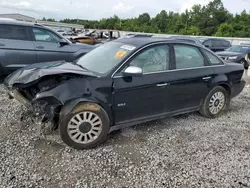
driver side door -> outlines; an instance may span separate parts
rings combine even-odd
[[[73,50],[71,46],[72,45],[66,45],[62,46],[59,44],[60,38],[61,40],[60,36],[46,29],[40,28],[32,28],[33,39],[33,43],[34,43],[37,60],[38,63],[42,62],[55,61],[65,60],[66,61],[72,61],[74,60],[73,55]]]
[[[132,122],[138,122],[145,119],[154,119],[155,117],[165,113],[165,108],[166,100],[168,100],[166,89],[167,89],[168,74],[167,72],[170,68],[170,47],[166,44],[157,45],[151,46],[143,50],[136,55],[119,71],[115,75],[113,78],[113,97],[115,124],[120,124]],[[129,66],[135,66],[141,68],[143,72],[142,76],[138,77],[135,76],[131,77],[126,77],[122,76],[122,72]]]

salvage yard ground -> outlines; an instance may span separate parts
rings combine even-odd
[[[0,181],[0,187],[44,187],[48,188],[67,187],[109,187],[121,188],[132,187],[214,187],[250,187],[250,88],[246,87],[242,93],[231,102],[230,108],[217,119],[209,119],[202,117],[197,113],[193,113],[172,118],[155,121],[112,133],[106,143],[95,149],[83,151],[78,151],[65,146],[59,138],[57,131],[52,132],[47,128],[45,137],[38,136],[37,129],[37,123],[32,121],[29,115],[24,111],[24,107],[14,100],[8,99],[2,85],[0,89]],[[250,85],[250,71],[245,73],[246,79]]]

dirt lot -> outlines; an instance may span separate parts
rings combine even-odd
[[[0,86],[0,159],[0,187],[45,187],[49,188],[66,187],[114,187],[118,188],[133,187],[237,187],[250,187],[250,88],[245,88],[242,94],[233,100],[227,112],[217,119],[209,119],[202,117],[197,113],[193,113],[169,119],[158,120],[113,133],[109,137],[106,143],[96,149],[84,151],[77,151],[64,145],[56,132],[46,131],[46,137],[40,137],[37,132],[37,125],[17,102],[7,99],[2,86]],[[250,78],[245,73],[246,79],[250,84]]]

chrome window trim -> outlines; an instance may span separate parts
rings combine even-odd
[[[159,44],[167,44],[165,45],[174,44],[176,43],[167,43],[166,41],[162,41],[160,42],[155,42],[147,45],[139,49],[132,54],[131,55],[131,56],[122,63],[114,72],[111,76],[111,78],[120,78],[123,76],[115,76],[115,75],[121,67],[125,64],[133,57],[138,53],[148,47]],[[184,70],[196,69],[212,67],[218,67],[225,66],[225,65],[222,60],[222,63],[224,64],[216,65],[206,66],[200,67],[196,67],[181,69],[175,69],[163,71],[153,72],[147,73],[143,73],[143,75],[152,74],[168,72],[170,72]],[[195,47],[200,48],[196,46],[191,44],[192,45],[188,44],[185,44],[185,42],[184,45],[186,45]],[[183,43],[179,43],[182,44],[183,44]]]
[[[143,75],[155,74],[160,73],[174,72],[177,71],[189,70],[196,69],[208,68],[213,67],[221,67],[226,65],[224,64],[222,65],[216,65],[210,66],[196,67],[191,68],[179,69],[175,69],[163,71],[153,72],[147,73],[143,73]],[[124,76],[122,76],[115,76],[112,78],[120,78]]]

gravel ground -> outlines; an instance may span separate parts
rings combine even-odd
[[[37,129],[37,123],[32,120],[22,106],[15,101],[7,98],[2,86],[0,85],[0,158],[0,187],[44,187],[48,188],[69,187],[113,187],[117,188],[138,187],[235,187],[250,187],[250,93],[250,88],[245,88],[243,92],[231,102],[231,106],[222,116],[216,119],[209,119],[202,117],[197,113],[188,114],[169,119],[154,121],[112,133],[106,143],[95,149],[83,151],[78,151],[65,146],[60,139],[57,132],[52,132],[46,127],[44,136],[39,136]]]

